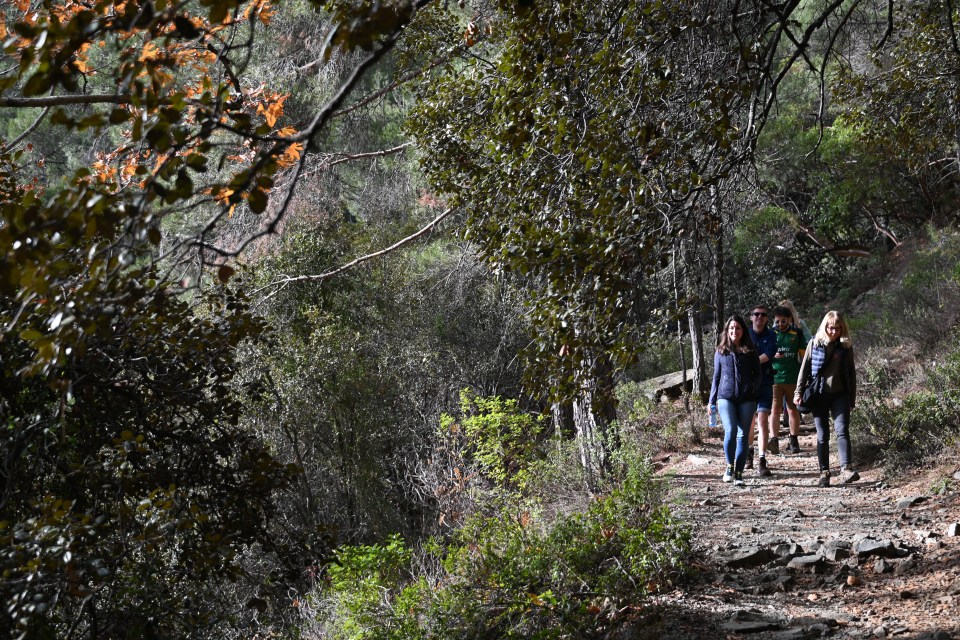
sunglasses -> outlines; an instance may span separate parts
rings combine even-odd
[[[754,317],[766,317],[768,314],[765,312],[755,312],[751,314]]]

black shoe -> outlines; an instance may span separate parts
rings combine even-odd
[[[754,469],[754,448],[750,447],[748,452],[747,461],[746,459],[745,469]]]
[[[818,483],[818,487],[830,487],[830,471],[821,471]]]
[[[798,436],[791,435],[789,438],[789,453],[796,454],[800,453],[800,447],[798,439]]]
[[[734,486],[742,487],[746,485],[742,475],[742,472],[736,472],[734,479]]]
[[[774,437],[769,440],[768,446],[768,452],[775,455],[780,453],[779,444],[778,438]]]
[[[767,477],[771,475],[771,473],[767,465],[766,459],[763,455],[759,459],[759,464],[757,470],[757,475],[763,477]]]

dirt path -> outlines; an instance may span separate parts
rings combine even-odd
[[[696,576],[676,592],[657,597],[651,614],[635,630],[635,636],[673,639],[728,638],[784,639],[813,637],[935,639],[960,638],[960,536],[956,536],[960,520],[960,476],[956,464],[884,483],[880,469],[861,468],[861,482],[822,489],[816,486],[815,434],[806,425],[800,439],[801,454],[769,456],[772,477],[758,478],[752,470],[745,473],[746,487],[736,487],[719,481],[724,468],[720,435],[711,434],[699,449],[662,458],[660,474],[669,478],[679,514],[693,524]],[[937,484],[953,485],[938,496],[933,492]],[[910,497],[923,499],[907,507]]]

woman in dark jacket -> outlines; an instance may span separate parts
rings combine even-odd
[[[833,415],[838,451],[841,467],[841,482],[846,483],[857,481],[861,476],[851,468],[851,449],[849,433],[849,420],[856,401],[856,375],[854,353],[848,327],[842,315],[836,311],[829,311],[824,317],[816,334],[808,345],[801,367],[794,399],[797,403],[806,388],[822,370],[824,379],[824,396],[817,406],[811,407],[817,434],[817,454],[820,473],[819,486],[824,487],[830,486],[829,453],[830,436],[829,417]]]
[[[734,315],[726,323],[714,357],[714,373],[708,404],[717,406],[719,416],[724,426],[724,450],[727,467],[722,479],[726,482],[734,482],[736,486],[744,486],[742,475],[747,456],[746,441],[757,404],[757,394],[762,378],[759,356],[755,346],[749,335],[746,323],[742,317]]]

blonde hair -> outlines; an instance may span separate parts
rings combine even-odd
[[[848,326],[842,314],[837,311],[831,310],[826,313],[814,337],[814,341],[820,346],[825,346],[831,341],[826,332],[827,323],[832,322],[840,327],[840,335],[839,340],[843,346],[848,348],[852,346],[852,339],[851,339]]]

